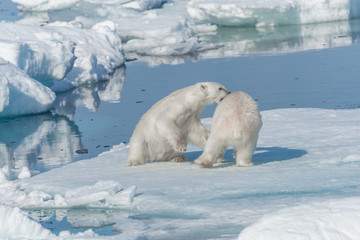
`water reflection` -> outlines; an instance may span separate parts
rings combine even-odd
[[[110,76],[110,80],[98,83],[92,83],[79,87],[67,92],[58,94],[55,102],[54,107],[53,113],[57,115],[66,116],[69,120],[73,120],[75,113],[77,107],[83,106],[91,112],[95,112],[99,110],[101,102],[118,102],[121,97],[121,93],[125,80],[125,74],[126,66],[121,67],[116,69],[114,73]]]
[[[323,23],[300,25],[293,25],[268,28],[248,28],[226,27],[219,27],[216,34],[202,35],[199,40],[220,45],[218,49],[207,51],[200,54],[200,58],[211,58],[228,57],[255,54],[269,54],[273,55],[287,53],[346,46],[350,45],[359,41],[360,35],[360,19],[354,19],[356,20]]]
[[[112,102],[120,100],[120,95],[125,79],[125,67],[121,67],[114,72],[109,81],[83,86],[68,92],[59,94],[55,103],[53,111],[50,113],[13,119],[4,119],[0,120],[0,167],[6,165],[13,169],[17,169],[26,166],[33,170],[42,172],[52,168],[64,165],[73,161],[80,157],[77,151],[87,148],[82,144],[80,129],[73,120],[77,107],[82,106],[86,108],[90,112],[98,111],[101,102]]]
[[[56,166],[67,164],[72,161],[75,151],[82,148],[81,141],[79,135],[79,131],[77,127],[74,123],[63,117],[59,116],[55,116],[49,113],[35,116],[24,117],[0,122],[0,133],[1,155],[0,166],[5,164],[12,168],[20,168],[24,166],[33,167],[36,165],[36,170],[44,171]]]
[[[128,53],[130,57],[135,58],[147,62],[150,66],[154,66],[162,64],[170,64],[174,65],[183,63],[187,60],[197,61],[201,59],[231,57],[245,56],[253,54],[259,54],[274,55],[322,49],[347,46],[351,45],[358,42],[360,38],[360,19],[353,20],[312,24],[300,25],[293,25],[274,27],[261,28],[247,27],[218,27],[217,32],[203,34],[199,34],[199,41],[203,43],[209,43],[218,46],[212,49],[200,52],[194,55],[184,56],[138,56],[133,53]]]

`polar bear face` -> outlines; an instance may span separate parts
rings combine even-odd
[[[222,85],[214,82],[202,82],[198,84],[200,88],[200,91],[203,96],[205,99],[207,104],[218,103],[224,99],[230,92]]]

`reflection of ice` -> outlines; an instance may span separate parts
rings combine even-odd
[[[287,26],[271,28],[245,28],[223,27],[219,27],[216,34],[206,35],[201,35],[200,40],[222,45],[224,47],[200,53],[200,58],[204,58],[227,57],[252,54],[277,54],[306,51],[309,50],[329,48],[350,45],[359,38],[359,20],[353,20],[351,21],[345,21],[319,24],[299,25]]]
[[[51,167],[58,166],[71,162],[76,150],[81,149],[81,143],[78,129],[73,123],[62,117],[55,117],[50,114],[19,118],[11,121],[5,121],[0,124],[0,137],[1,165],[5,164],[13,168],[20,168],[24,166],[31,166],[37,163],[38,165],[37,170],[47,169]]]
[[[268,54],[272,55],[289,53],[345,46],[350,45],[359,40],[360,36],[360,20],[358,20],[302,25],[296,25],[265,28],[255,28],[251,27],[247,28],[235,27],[218,27],[216,32],[199,33],[199,41],[212,44],[213,48],[201,51],[193,55],[171,56],[143,56],[127,54],[128,57],[147,62],[149,65],[154,66],[162,64],[173,64],[171,65],[181,64],[188,60],[196,61],[200,59],[209,58],[231,57],[254,54]]]
[[[79,128],[72,122],[77,106],[84,106],[91,111],[98,111],[101,101],[112,102],[120,100],[122,90],[125,79],[125,66],[117,68],[108,81],[84,85],[69,92],[58,94],[52,114],[45,114],[41,115],[24,117],[11,120],[0,120],[0,167],[6,165],[12,168],[19,169],[25,166],[31,167],[36,165],[35,170],[45,170],[72,162],[76,155],[76,151],[83,148],[81,142]]]
[[[125,79],[125,72],[126,68],[125,66],[117,68],[114,73],[110,76],[110,80],[102,82],[95,84],[84,85],[73,90],[65,93],[59,94],[55,102],[54,109],[54,114],[65,116],[72,121],[75,113],[76,107],[84,105],[87,109],[94,112],[98,110],[100,106],[100,101],[112,102],[119,101],[121,96],[121,92]]]

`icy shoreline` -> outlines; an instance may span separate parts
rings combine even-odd
[[[345,230],[340,223],[345,217],[351,226],[357,227],[346,230],[350,236],[358,236],[358,219],[349,213],[356,213],[359,191],[357,187],[359,183],[358,170],[360,159],[360,153],[357,147],[358,139],[360,113],[359,109],[347,110],[300,109],[280,109],[262,112],[264,126],[260,133],[259,142],[254,157],[255,166],[247,168],[234,167],[234,160],[230,150],[225,155],[225,162],[212,169],[203,169],[192,163],[177,164],[165,162],[157,162],[138,167],[126,167],[128,148],[123,144],[95,158],[70,164],[32,177],[0,184],[0,204],[13,207],[32,208],[54,208],[61,207],[79,193],[87,193],[73,201],[75,206],[111,209],[117,206],[124,207],[130,210],[129,214],[118,219],[108,216],[105,222],[114,224],[115,229],[128,233],[132,231],[141,236],[160,239],[172,236],[176,239],[184,239],[192,235],[204,240],[208,237],[218,238],[222,235],[230,234],[235,238],[242,228],[255,224],[244,232],[245,236],[252,236],[252,228],[259,234],[258,229],[268,231],[266,219],[276,218],[280,221],[297,221],[300,227],[293,227],[296,234],[300,228],[303,233],[301,214],[312,213],[313,224],[320,224],[321,219],[331,216],[346,205],[347,212],[342,215],[336,215],[334,224],[328,227],[339,226],[335,234]],[[200,150],[190,146],[187,155],[192,161],[200,154]],[[309,236],[322,236],[323,232],[311,228],[307,230]],[[327,207],[316,214],[318,202],[327,201]],[[276,236],[288,236],[280,226],[273,231]],[[113,205],[107,199],[120,199],[128,204]],[[205,125],[210,126],[211,119],[202,119]],[[88,225],[97,224],[89,215]],[[131,194],[123,193],[122,198],[115,197],[127,190]],[[297,209],[297,216],[291,215],[292,209]],[[130,186],[136,186],[136,195]],[[126,230],[120,224],[126,222]],[[117,187],[120,182],[124,189]],[[264,220],[257,221],[265,214]],[[110,186],[109,191],[106,190],[105,185]],[[170,230],[168,226],[177,226]],[[81,224],[86,225],[83,218]],[[217,228],[209,229],[210,225]]]

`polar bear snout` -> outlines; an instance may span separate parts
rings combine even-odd
[[[219,103],[227,96],[231,93],[231,92],[226,89],[220,88],[218,89],[223,92],[224,92],[224,96],[219,99],[218,103]]]

